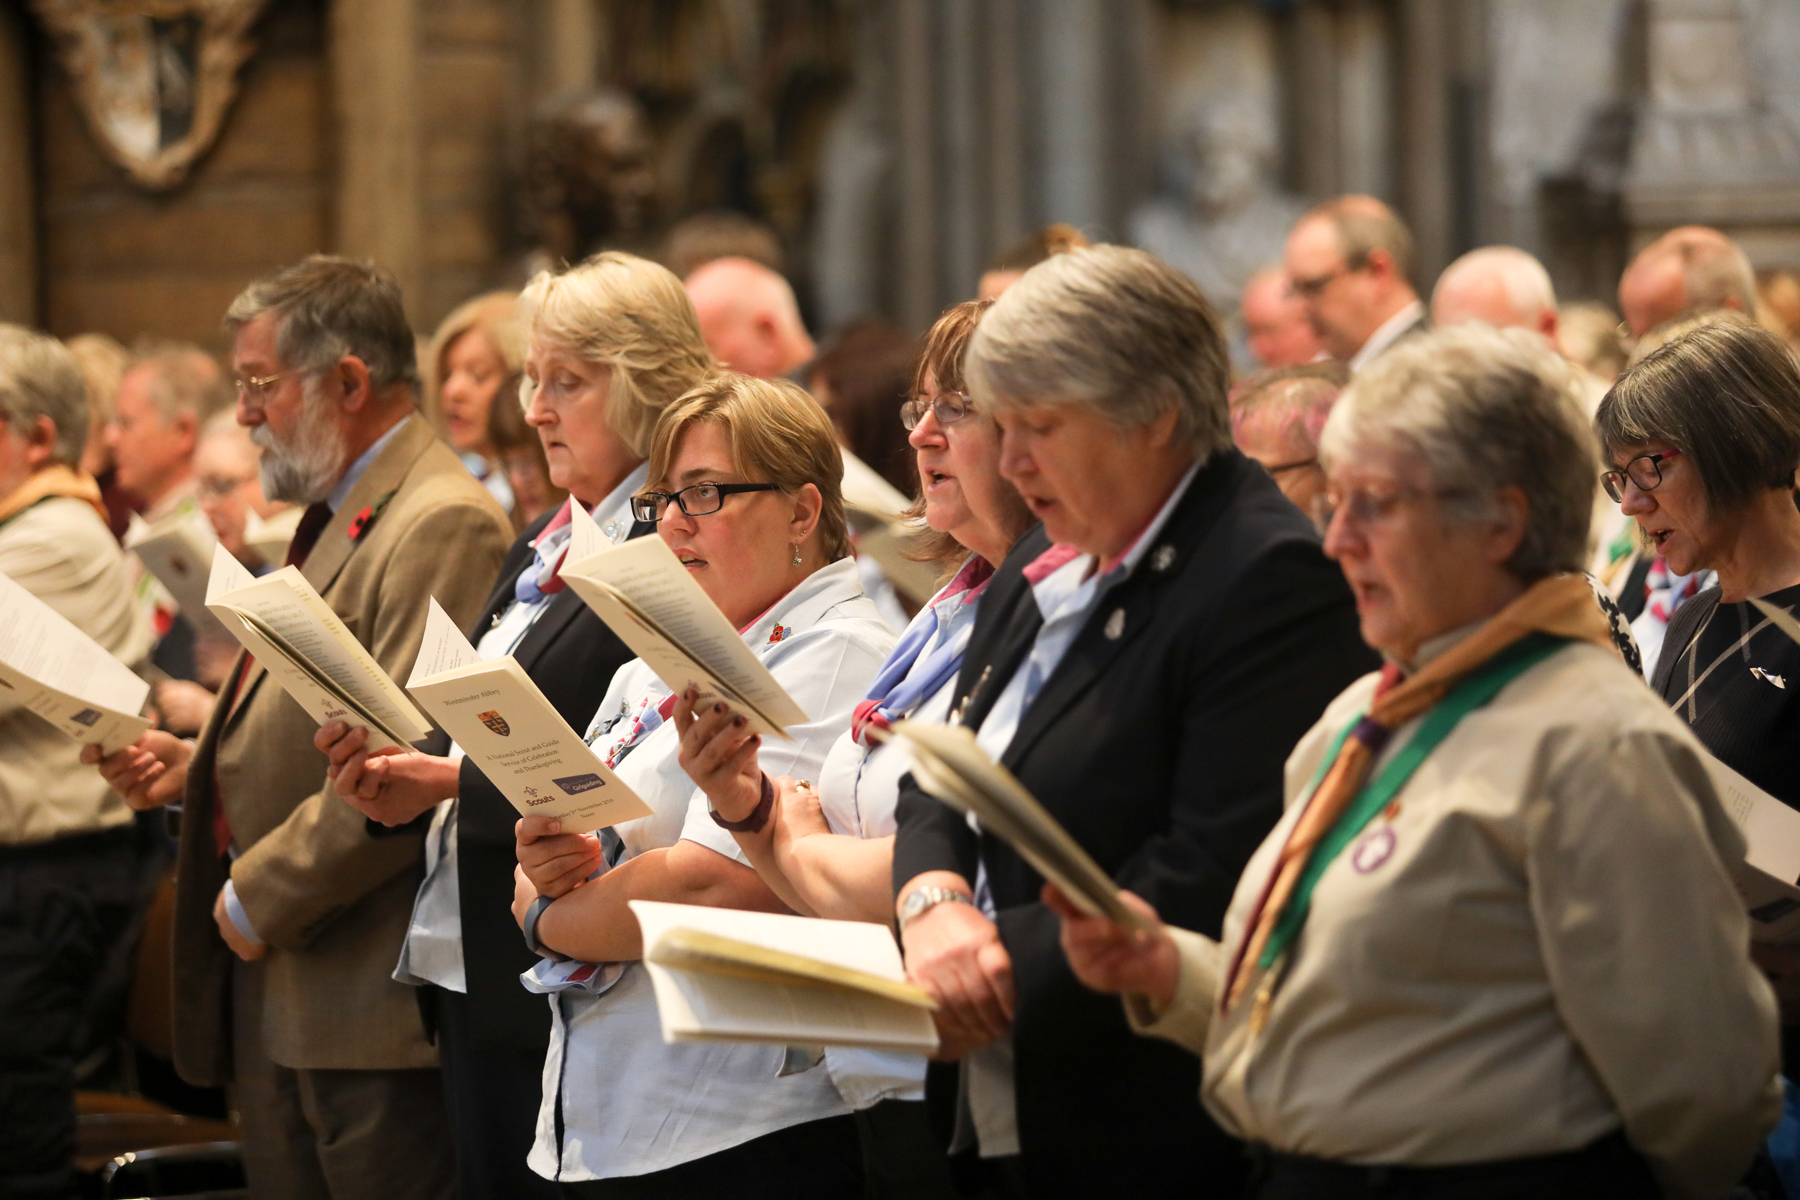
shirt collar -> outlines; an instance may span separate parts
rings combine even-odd
[[[855,560],[847,556],[812,573],[741,632],[745,642],[759,652],[816,623],[833,607],[863,595]]]
[[[1409,675],[1417,673],[1432,661],[1462,642],[1485,624],[1488,618],[1483,618],[1429,638],[1420,644],[1411,662],[1402,664]]]
[[[1174,509],[1186,492],[1200,469],[1201,463],[1196,462],[1184,474],[1159,510],[1121,557],[1103,566],[1102,574],[1123,578],[1130,575],[1145,556],[1172,515]]]
[[[340,508],[351,491],[371,464],[395,437],[412,419],[410,414],[397,422],[358,457],[343,474],[337,484],[327,496],[325,502],[334,514]]]
[[[648,461],[640,464],[631,472],[604,498],[594,506],[591,515],[608,539],[616,544],[625,541],[634,521],[630,505],[631,499],[643,489],[647,482]]]
[[[1347,364],[1351,371],[1357,371],[1389,347],[1405,330],[1420,320],[1426,314],[1422,301],[1415,299],[1388,319],[1374,331]]]

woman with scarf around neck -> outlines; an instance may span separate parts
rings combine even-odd
[[[774,818],[759,830],[738,829],[733,836],[765,881],[794,911],[819,917],[887,923],[891,919],[894,816],[900,778],[911,768],[905,748],[877,740],[881,731],[902,719],[944,721],[987,580],[1018,536],[1033,522],[1019,494],[998,474],[999,434],[992,417],[979,411],[965,389],[961,364],[977,324],[992,302],[970,300],[948,310],[928,333],[902,417],[915,452],[921,500],[914,512],[929,529],[923,550],[939,562],[957,564],[952,577],[911,622],[822,766],[816,791],[784,780]],[[827,1047],[824,1063],[857,1113],[871,1197],[953,1195],[943,1147],[931,1134],[923,1103],[925,1064],[918,1056]],[[736,786],[733,771],[695,775],[721,814],[737,820],[748,816],[758,797]],[[709,761],[728,763],[744,736],[722,720],[703,718],[691,737]]]
[[[1135,1027],[1204,1053],[1203,1102],[1220,1122],[1256,1147],[1259,1200],[1372,1196],[1391,1187],[1417,1198],[1707,1197],[1724,1193],[1745,1169],[1780,1110],[1774,999],[1747,957],[1748,928],[1727,868],[1744,845],[1713,789],[1692,736],[1619,660],[1587,582],[1580,576],[1596,460],[1567,365],[1526,333],[1461,327],[1422,337],[1359,374],[1326,425],[1322,446],[1335,513],[1325,543],[1355,591],[1364,637],[1389,664],[1345,691],[1287,762],[1288,811],[1243,872],[1219,941],[1159,923],[1149,904],[1127,897],[1155,926],[1139,936],[1078,912],[1050,888],[1071,965],[1090,988],[1122,994]]]
[[[829,1072],[813,1057],[773,1045],[665,1044],[630,900],[641,899],[779,912],[787,907],[757,874],[733,838],[732,828],[759,829],[771,819],[777,776],[815,778],[893,645],[893,636],[858,583],[841,500],[842,459],[827,416],[812,398],[793,385],[726,373],[694,389],[663,414],[651,442],[648,489],[633,502],[809,718],[780,740],[742,739],[729,765],[755,797],[741,818],[723,816],[685,768],[694,761],[694,695],[674,695],[640,659],[621,667],[587,730],[589,743],[654,812],[593,835],[567,832],[545,817],[518,822],[518,873],[513,910],[527,941],[544,956],[526,984],[552,997],[554,1022],[532,1168],[574,1197],[716,1198],[857,1197],[863,1191],[860,1152],[850,1104]],[[703,707],[707,718],[744,728],[722,703]]]

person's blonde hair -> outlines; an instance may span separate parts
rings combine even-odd
[[[665,267],[627,252],[605,251],[559,273],[539,272],[518,297],[518,319],[526,334],[578,354],[587,361],[610,368],[611,377],[607,417],[612,429],[636,454],[645,454],[662,412],[718,369],[702,337],[696,313],[680,280]],[[528,405],[535,385],[527,377],[520,398]]]
[[[843,457],[828,415],[811,395],[793,383],[728,372],[715,375],[681,397],[663,413],[652,434],[649,452],[648,482],[651,488],[665,488],[671,460],[682,433],[692,425],[709,421],[723,426],[732,447],[733,468],[750,482],[773,482],[789,495],[811,482],[821,494],[820,518],[816,530],[827,561],[842,559],[850,550],[842,493]]]
[[[472,298],[451,311],[439,325],[430,342],[426,355],[423,412],[441,438],[446,438],[441,390],[448,374],[445,361],[451,347],[462,335],[471,331],[479,332],[502,361],[505,375],[517,375],[522,371],[526,344],[525,333],[517,314],[518,294],[510,291],[495,291]],[[515,390],[509,397],[504,388],[495,400],[510,399],[516,403],[519,398]]]

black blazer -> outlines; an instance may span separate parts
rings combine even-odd
[[[1332,698],[1379,662],[1359,637],[1352,596],[1311,525],[1257,465],[1233,450],[1215,455],[1199,472],[1135,572],[1106,595],[1032,703],[1001,760],[1115,880],[1150,901],[1167,922],[1216,937],[1242,868],[1281,813],[1284,759]],[[1014,851],[920,791],[909,777],[901,782],[894,875],[896,888],[926,870],[948,869],[974,881],[978,859],[985,864],[1019,995],[1014,1027],[1016,1098],[1023,1166],[1036,1196],[1109,1195],[1192,1198],[1239,1194],[1244,1155],[1198,1107],[1199,1062],[1188,1050],[1131,1033],[1118,998],[1091,993],[1074,978],[1059,947],[1057,918],[1038,901],[1042,880]],[[1043,621],[1022,570],[1050,544],[1040,528],[1026,535],[1002,564],[982,601],[958,685],[967,723],[978,727],[1028,653]]]
[[[548,1047],[550,1015],[542,997],[525,991],[517,976],[535,965],[511,916],[517,810],[467,757],[461,767],[457,833],[459,896],[469,1015],[478,1045],[541,1052]],[[636,657],[571,589],[557,594],[513,652],[514,658],[565,720],[579,732],[586,729],[619,667]],[[554,514],[554,509],[527,528],[509,551],[481,618],[469,636],[477,643],[513,599],[515,582],[535,557],[530,544]],[[655,526],[637,522],[628,535],[636,538]]]

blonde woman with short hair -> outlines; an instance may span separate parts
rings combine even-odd
[[[771,1045],[664,1044],[630,899],[645,899],[780,912],[786,907],[747,861],[732,832],[767,825],[780,777],[816,778],[895,640],[861,587],[848,547],[841,493],[842,462],[829,420],[814,399],[791,384],[726,373],[694,389],[661,418],[650,441],[649,487],[634,501],[640,520],[654,520],[663,539],[809,718],[779,743],[714,735],[744,728],[741,716],[716,703],[694,712],[694,693],[674,695],[640,659],[620,669],[587,730],[590,744],[654,812],[595,835],[569,831],[544,818],[520,821],[514,915],[543,960],[532,974],[533,986],[554,995],[554,1026],[532,1167],[576,1197],[850,1197],[861,1193],[861,1164],[851,1107],[822,1063]],[[729,798],[730,817],[714,809],[707,792]]]
[[[521,370],[526,340],[518,319],[516,292],[498,291],[478,296],[457,307],[441,322],[430,343],[426,361],[425,416],[502,506],[510,511],[515,500],[502,462],[487,433],[489,411],[496,401],[506,401],[505,384]]]

